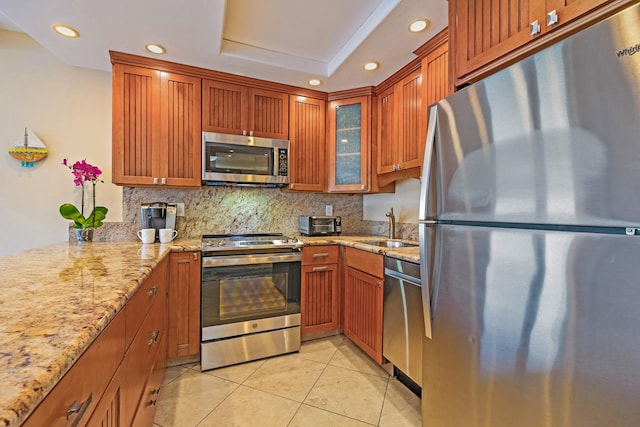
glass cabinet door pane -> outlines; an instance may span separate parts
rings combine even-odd
[[[335,181],[336,185],[361,184],[361,146],[362,142],[361,133],[361,128],[362,108],[360,103],[345,105],[336,107],[336,131],[335,150],[336,156]]]

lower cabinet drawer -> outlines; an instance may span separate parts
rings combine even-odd
[[[123,389],[124,405],[123,403],[124,417],[127,426],[132,421],[139,405],[143,390],[151,373],[159,349],[163,349],[166,354],[166,340],[164,336],[166,332],[166,292],[155,302],[128,350],[123,363],[125,372],[126,383]]]
[[[125,347],[125,318],[124,313],[120,312],[75,363],[25,422],[23,426],[28,427],[86,425],[98,402],[101,398],[123,358]]]
[[[138,408],[132,426],[152,426],[159,397],[160,387],[164,379],[166,368],[166,344],[167,340],[165,339],[161,342],[151,374],[144,388]]]
[[[166,294],[167,262],[163,261],[156,268],[141,286],[126,306],[126,344],[128,348],[151,307],[159,298],[159,296]]]

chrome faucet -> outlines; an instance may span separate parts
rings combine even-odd
[[[395,222],[395,218],[393,210],[393,208],[391,208],[390,212],[387,212],[386,215],[389,219],[389,238],[391,239],[395,239],[396,234],[395,229],[396,225]]]

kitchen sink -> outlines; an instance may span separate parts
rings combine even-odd
[[[420,246],[418,244],[399,241],[393,240],[368,240],[366,241],[361,241],[360,243],[376,246],[383,247],[391,248],[414,247]]]

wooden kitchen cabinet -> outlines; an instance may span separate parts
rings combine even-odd
[[[383,256],[349,247],[344,247],[344,315],[343,322],[344,334],[378,363],[382,364],[384,360],[382,347],[383,295],[384,271]]]
[[[167,280],[168,264],[166,259],[161,262],[147,279],[143,285],[125,307],[127,326],[127,331],[134,330],[134,334],[123,361],[123,365],[125,382],[121,391],[122,408],[125,425],[137,425],[132,422],[139,412],[148,410],[155,413],[155,402],[150,410],[145,391],[153,376],[155,366],[165,366],[167,351],[167,341],[165,337],[167,330]],[[157,383],[155,395],[160,391]],[[164,375],[164,367],[160,374]],[[154,385],[158,379],[156,375]]]
[[[511,3],[490,2],[475,0],[449,0],[449,22],[451,33],[452,50],[455,54],[454,67],[457,86],[477,80],[529,54],[566,36],[582,27],[616,11],[626,4],[630,4],[634,1],[580,0],[550,0],[535,2],[519,2],[515,8]],[[535,23],[539,24],[539,29],[531,27]],[[552,18],[555,11],[556,23]]]
[[[370,96],[361,96],[356,98],[336,100],[330,102],[328,111],[329,117],[328,143],[329,167],[328,188],[329,192],[367,192],[371,189],[370,180]]]
[[[422,105],[422,78],[421,70],[417,69],[378,96],[378,142],[377,173],[380,175],[402,170],[416,169],[415,177],[419,177],[419,169],[422,163],[421,152],[426,138],[425,121]]]
[[[170,254],[169,262],[168,331],[168,358],[196,356],[200,353],[200,303],[201,273],[200,252],[195,250],[190,252],[174,252]]]
[[[303,248],[302,255],[301,321],[301,336],[303,340],[333,335],[340,333],[339,308],[340,301],[339,294],[339,245],[323,245],[321,246],[307,246]]]
[[[289,95],[284,93],[211,80],[205,78],[202,82],[202,131],[255,136],[279,139],[289,139]]]
[[[201,187],[201,127],[200,123],[201,93],[201,82],[199,78],[140,67],[120,64],[114,61],[113,70],[112,140],[113,172],[113,183],[121,185]]]
[[[299,96],[290,96],[290,109],[289,132],[290,143],[289,176],[290,180],[289,189],[294,190],[324,192],[327,187],[326,122],[326,102],[323,100]]]

